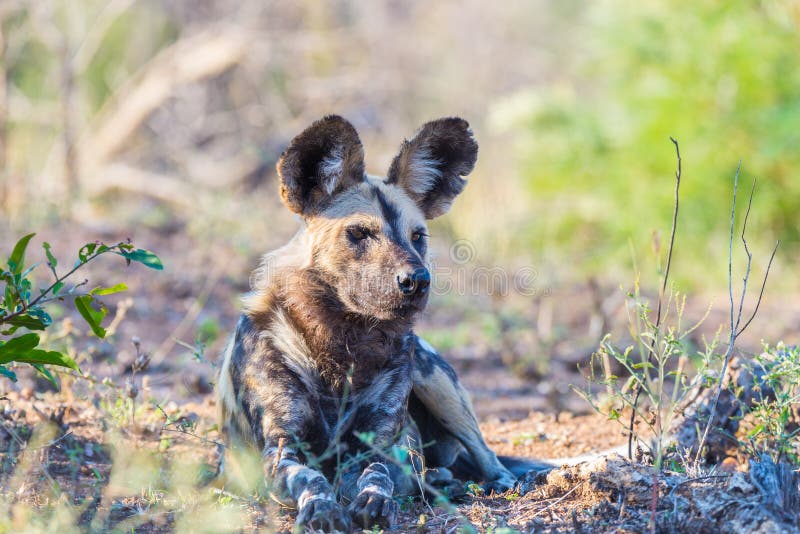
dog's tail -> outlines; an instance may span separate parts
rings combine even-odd
[[[498,457],[502,464],[516,476],[518,477],[527,472],[533,470],[548,470],[556,467],[567,466],[574,466],[582,463],[589,462],[605,457],[614,455],[618,455],[622,456],[627,455],[627,445],[623,444],[596,452],[587,453],[582,455],[541,460],[535,460],[517,457],[501,456]]]
[[[621,445],[600,451],[576,456],[541,460],[535,460],[526,458],[506,456],[498,456],[499,461],[518,478],[529,472],[534,471],[546,472],[557,467],[568,466],[574,466],[579,464],[596,460],[600,458],[615,455],[627,455],[627,445]]]
[[[519,479],[526,474],[532,472],[546,472],[555,468],[560,464],[526,458],[509,456],[498,456],[499,461],[510,471]]]
[[[498,456],[499,462],[518,479],[531,472],[545,473],[558,467],[567,466],[573,466],[581,463],[588,462],[607,456],[617,454],[622,455],[626,454],[627,446],[622,445],[597,452],[575,456],[541,460],[511,456]],[[479,478],[479,468],[469,455],[462,452],[457,458],[451,469],[455,473],[466,479]]]
[[[539,472],[545,472],[554,469],[558,464],[535,460],[526,458],[506,456],[497,456],[500,463],[514,475],[514,477],[519,478],[532,471]],[[455,462],[449,467],[455,476],[463,480],[477,480],[481,478],[481,472],[478,466],[469,454],[463,452],[457,456]]]

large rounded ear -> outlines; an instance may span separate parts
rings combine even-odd
[[[453,200],[465,187],[466,182],[462,177],[468,175],[473,169],[477,158],[478,146],[466,121],[460,118],[443,118],[424,124],[412,139],[404,141],[399,153],[392,162],[386,181],[402,187],[418,205],[427,219],[432,219],[447,212]]]
[[[365,177],[363,147],[355,128],[341,116],[331,115],[317,121],[293,139],[277,163],[277,170],[281,181],[280,194],[285,205],[294,212],[306,216],[314,214],[327,199],[346,189],[364,181]]]

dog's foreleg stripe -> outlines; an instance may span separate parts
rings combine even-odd
[[[274,471],[274,478],[277,490],[296,504],[297,508],[303,510],[311,501],[320,500],[335,501],[334,493],[330,484],[322,473],[299,463],[294,451],[287,447],[271,447],[264,452],[265,459],[272,457],[273,461],[265,463]]]
[[[390,476],[388,468],[382,464],[376,462],[367,467],[357,481],[357,488],[360,493],[366,492],[377,493],[388,497],[392,497],[394,490],[394,484]]]

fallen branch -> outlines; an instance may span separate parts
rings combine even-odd
[[[90,185],[98,188],[97,180],[102,181],[103,175],[98,172],[112,162],[114,157],[123,149],[136,131],[152,112],[159,108],[180,86],[216,76],[240,62],[246,52],[246,39],[241,30],[224,26],[217,26],[178,41],[163,50],[149,62],[129,81],[117,89],[76,143],[76,150],[80,158],[78,162],[78,175]],[[63,160],[62,147],[54,145],[42,175],[58,180],[58,163]]]

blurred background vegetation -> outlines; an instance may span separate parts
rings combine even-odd
[[[451,213],[432,223],[434,261],[446,268],[458,262],[447,249],[459,242],[471,261],[462,269],[528,269],[528,294],[491,295],[487,283],[480,295],[437,294],[418,331],[447,354],[475,401],[479,417],[523,418],[533,410],[582,412],[589,407],[570,390],[607,332],[623,345],[631,339],[628,292],[641,272],[643,297],[653,303],[666,254],[673,207],[676,159],[670,136],[679,140],[683,164],[680,212],[671,277],[689,298],[684,326],[703,317],[711,301],[715,304],[705,324],[685,340],[687,352],[703,346],[728,319],[728,231],[733,177],[742,161],[737,227],[740,231],[752,179],[759,179],[747,231],[754,261],[745,315],[752,309],[774,240],[782,240],[758,317],[737,348],[757,352],[761,340],[797,343],[800,309],[795,261],[800,243],[800,0],[545,1],[423,0],[0,0],[0,246],[7,254],[21,235],[36,231],[38,260],[46,261],[38,240],[49,242],[60,259],[95,238],[112,244],[129,237],[164,260],[163,274],[131,269],[124,278],[131,291],[103,299],[113,311],[106,339],[92,337],[66,308],[52,310],[59,329],[44,342],[71,355],[91,380],[65,375],[63,392],[99,407],[94,421],[144,419],[126,385],[140,350],[153,360],[140,385],[154,426],[195,423],[212,435],[214,364],[240,310],[239,298],[261,254],[286,242],[300,224],[279,202],[274,165],[290,139],[322,114],[339,113],[355,124],[365,145],[368,172],[384,175],[401,142],[426,120],[454,114],[469,119],[481,147],[477,168]],[[111,285],[120,279],[105,264],[85,270],[94,285]],[[16,388],[21,398],[33,398],[50,385],[22,377]],[[740,283],[746,259],[740,246],[735,252],[734,284]],[[95,384],[113,388],[114,394],[94,392]]]
[[[435,2],[163,0],[3,0],[0,4],[0,202],[0,233],[7,244],[24,231],[50,228],[57,242],[75,233],[104,240],[129,235],[164,258],[168,269],[196,295],[199,282],[192,273],[231,280],[240,291],[259,254],[285,241],[298,225],[276,199],[274,163],[290,138],[323,113],[341,113],[356,125],[366,146],[369,172],[383,174],[401,141],[426,119],[457,114],[470,120],[481,146],[478,168],[453,212],[432,225],[440,257],[455,238],[473,241],[477,265],[535,266],[538,285],[550,289],[599,282],[605,288],[631,283],[637,269],[654,284],[665,254],[673,204],[675,152],[668,136],[679,139],[683,160],[682,202],[673,274],[684,290],[714,295],[726,289],[728,224],[733,176],[739,160],[743,165],[741,191],[748,192],[752,178],[759,178],[750,225],[757,277],[776,238],[782,241],[770,287],[796,288],[791,268],[800,243],[797,213],[800,203],[800,4],[797,0],[633,2],[506,2],[497,7],[478,0]],[[233,296],[224,305],[235,309]]]

